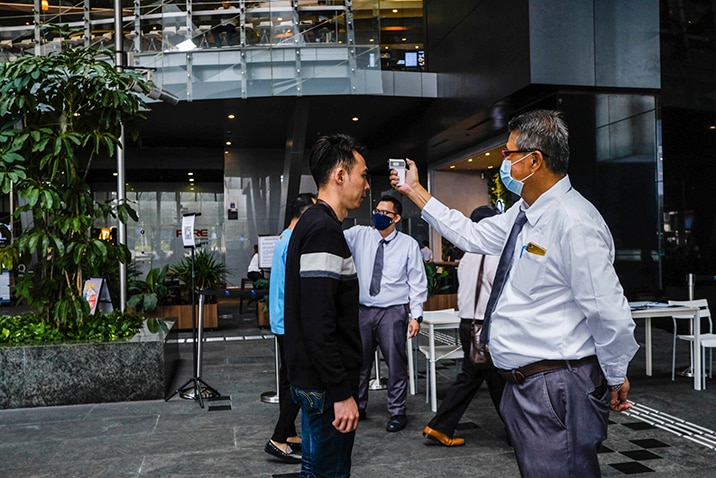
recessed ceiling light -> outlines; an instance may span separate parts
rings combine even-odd
[[[472,158],[468,158],[468,162],[472,162],[474,160]]]
[[[716,125],[713,125],[709,126],[709,129],[714,130],[716,130]]]
[[[407,38],[404,37],[400,39],[403,41],[404,42],[408,41],[407,40]]]
[[[398,13],[398,9],[393,9],[392,12],[394,13]]]
[[[233,114],[228,114],[228,119],[235,119],[235,115]]]
[[[369,42],[373,42],[376,40],[374,38],[370,38],[369,41]]]
[[[490,165],[489,164],[488,169],[492,169],[493,167],[494,166]]]
[[[226,151],[224,152],[226,156],[227,155],[229,154],[229,151]]]
[[[454,165],[450,165],[450,169],[453,169],[457,166]]]
[[[490,152],[486,152],[485,154],[486,156],[490,156],[491,153]]]
[[[189,178],[189,182],[192,183],[190,182],[194,182],[194,178]]]
[[[225,144],[228,146],[231,146],[232,142],[231,144],[231,141],[227,141]]]
[[[354,117],[352,117],[352,121],[354,122],[358,122],[359,120],[360,119],[356,116]]]
[[[188,176],[192,176],[195,174],[192,172],[188,172],[188,174],[187,172]]]
[[[117,177],[115,176],[118,176],[118,174],[119,173],[115,172],[114,171],[113,176]]]

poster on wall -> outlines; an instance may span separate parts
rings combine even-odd
[[[279,235],[259,235],[258,242],[259,250],[259,267],[262,269],[270,269],[272,264],[273,253],[277,242],[279,238]]]

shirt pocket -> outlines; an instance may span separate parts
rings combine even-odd
[[[531,253],[525,251],[518,260],[512,273],[512,285],[518,291],[527,296],[531,296],[534,291],[542,286],[544,279],[546,264],[546,256],[543,256]]]

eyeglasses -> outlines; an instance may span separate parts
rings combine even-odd
[[[394,216],[397,214],[394,212],[383,210],[381,210],[376,208],[376,209],[373,210],[373,214],[378,214],[386,216]]]
[[[539,152],[544,156],[549,156],[543,152],[539,149],[523,150],[510,150],[504,149],[500,151],[502,152],[503,159],[507,159],[511,154],[520,153],[530,153]]]
[[[531,153],[535,151],[531,150],[510,150],[504,149],[501,151],[503,159],[507,159],[511,154],[522,153]]]

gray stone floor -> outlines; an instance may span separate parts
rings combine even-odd
[[[257,328],[254,312],[239,314],[237,305],[220,306],[220,328],[206,333],[201,379],[221,393],[221,399],[206,402],[202,409],[198,401],[176,397],[165,400],[9,410],[0,411],[0,477],[269,477],[294,476],[301,466],[279,463],[262,450],[273,429],[279,406],[261,402],[261,393],[275,390],[274,343],[269,331]],[[641,349],[630,368],[633,401],[644,421],[633,414],[612,414],[609,435],[600,455],[603,476],[608,477],[649,472],[651,476],[716,477],[716,437],[716,382],[710,379],[707,391],[693,391],[691,378],[678,377],[675,382],[670,381],[671,333],[659,328],[654,330],[654,377],[644,376],[644,353]],[[485,392],[480,392],[461,422],[458,434],[466,439],[466,446],[451,449],[432,445],[423,439],[420,432],[432,415],[424,397],[424,379],[419,380],[420,392],[408,399],[409,424],[403,432],[386,433],[385,391],[372,391],[367,420],[360,422],[353,454],[353,477],[409,476],[414,477],[518,477],[514,454],[506,442],[504,430]],[[192,345],[181,344],[183,359],[178,369],[172,391],[192,377]],[[444,395],[455,375],[455,365],[440,368],[438,392]],[[687,345],[680,343],[679,370],[689,363]],[[694,427],[680,423],[678,419],[703,427],[700,437],[686,437]],[[638,323],[637,338],[643,346],[643,325]],[[711,440],[707,446],[693,440]],[[682,436],[667,430],[675,427]]]

